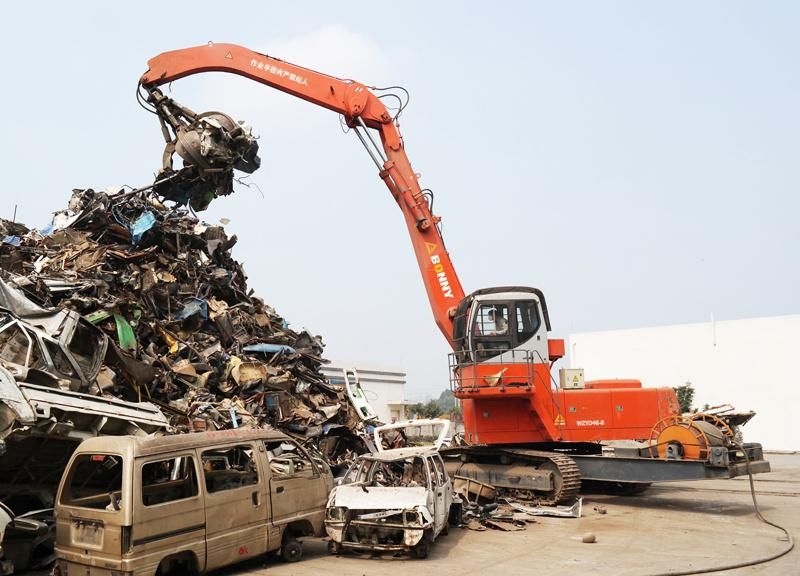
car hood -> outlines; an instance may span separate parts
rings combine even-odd
[[[333,506],[362,510],[384,510],[405,509],[417,507],[427,507],[427,489],[423,487],[380,487],[370,486],[366,487],[357,484],[355,485],[343,485],[336,488],[331,501]]]

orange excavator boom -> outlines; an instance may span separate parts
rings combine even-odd
[[[148,69],[140,79],[140,86],[151,89],[190,75],[205,72],[226,72],[240,75],[300,98],[343,115],[348,126],[355,132],[377,166],[380,175],[403,213],[436,324],[453,347],[453,318],[456,308],[465,295],[442,238],[439,226],[440,218],[432,213],[426,192],[421,187],[405,151],[403,140],[396,121],[373,88],[351,80],[343,80],[232,44],[209,44],[162,53],[148,61]],[[369,130],[376,130],[380,138],[380,146],[373,138]]]

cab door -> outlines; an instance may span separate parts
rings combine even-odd
[[[470,348],[475,351],[477,361],[481,362],[496,357],[513,348],[512,333],[509,324],[512,308],[511,304],[506,301],[476,301],[471,313],[470,328]]]
[[[262,460],[258,458],[257,451],[263,449],[262,442],[242,442],[225,446],[211,448],[200,451],[200,458],[203,468],[206,509],[206,529],[207,569],[210,570],[265,553],[268,548],[268,502],[266,501],[268,474],[259,464]]]
[[[511,300],[495,300],[481,299],[474,302],[470,315],[470,332],[468,341],[471,348],[475,353],[477,362],[502,363],[506,364],[525,361],[530,357],[535,362],[543,362],[549,357],[547,338],[547,330],[541,314],[539,301],[532,298]]]

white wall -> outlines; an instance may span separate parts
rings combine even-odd
[[[695,389],[694,407],[731,403],[740,411],[754,410],[758,415],[742,429],[745,441],[760,442],[767,450],[800,449],[800,315],[783,316],[656,327],[639,329],[570,334],[568,345],[571,367],[585,369],[586,380],[612,378],[638,378],[647,386],[678,386],[690,381]]]
[[[343,384],[343,367],[356,368],[360,383],[367,399],[380,420],[385,423],[390,423],[394,414],[399,421],[406,418],[403,404],[406,379],[406,373],[401,368],[342,362],[336,362],[322,367],[323,374],[337,384]]]

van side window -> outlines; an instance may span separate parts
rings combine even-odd
[[[270,465],[270,470],[273,478],[279,479],[293,477],[315,477],[317,472],[311,460],[294,442],[288,441],[265,442],[265,444]]]
[[[257,465],[253,457],[253,448],[249,444],[209,450],[202,453],[202,461],[207,493],[213,493],[253,485],[258,483]]]
[[[180,456],[169,459],[146,463],[142,466],[141,475],[142,502],[146,507],[193,497],[198,494],[198,488],[194,460],[191,456]]]
[[[122,481],[123,461],[122,456],[103,454],[92,454],[86,453],[78,456],[73,463],[68,473],[68,478],[61,496],[61,504],[71,506],[113,511],[119,510],[120,506]]]

